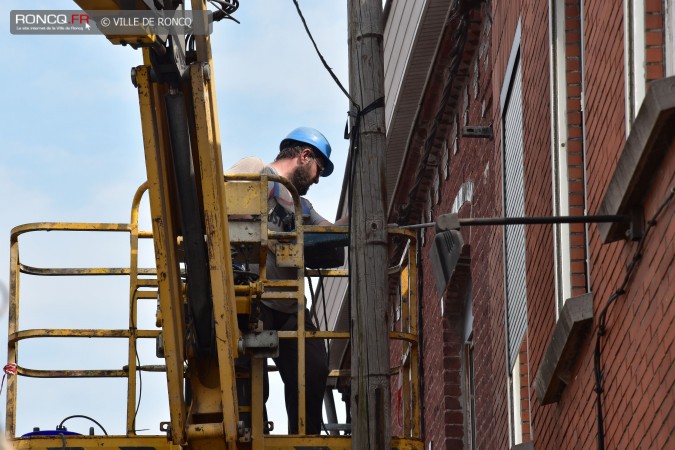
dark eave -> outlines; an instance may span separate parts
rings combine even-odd
[[[432,68],[420,97],[415,102],[416,109],[414,119],[409,116],[407,125],[398,122],[401,116],[393,120],[387,138],[387,181],[389,197],[388,221],[402,224],[415,222],[420,219],[433,178],[433,174],[438,166],[439,155],[457,109],[461,93],[466,84],[470,65],[478,44],[482,22],[478,2],[470,1],[458,1],[450,11],[441,33],[441,37]],[[405,142],[402,135],[403,131],[396,127],[405,128]],[[396,169],[396,178],[390,177]],[[394,156],[401,157],[397,161]]]

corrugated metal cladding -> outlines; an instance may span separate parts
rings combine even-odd
[[[527,326],[527,306],[525,244],[525,225],[511,225],[505,227],[505,271],[509,370],[513,367]],[[521,68],[520,60],[516,65],[510,92],[505,109],[504,120],[504,184],[505,216],[524,216],[524,177],[523,144],[522,93]]]

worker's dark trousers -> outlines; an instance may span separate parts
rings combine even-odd
[[[306,339],[306,345],[306,434],[320,434],[322,419],[322,406],[328,373],[327,357],[323,339]],[[293,339],[279,339],[279,356],[273,360],[279,371],[285,387],[285,400],[288,419],[288,434],[298,434],[298,397],[297,342]],[[292,331],[297,330],[297,315],[278,312],[262,304],[261,309],[261,317],[265,330]],[[309,331],[318,331],[310,318],[310,312],[305,310],[305,329]],[[266,370],[265,375],[265,402],[268,396],[268,379]]]

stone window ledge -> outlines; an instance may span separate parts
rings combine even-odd
[[[541,404],[548,404],[558,402],[570,378],[572,369],[580,355],[579,349],[591,330],[593,321],[593,313],[592,294],[588,293],[583,295],[571,298],[566,301],[554,329],[534,381],[534,385],[537,396]]]
[[[642,204],[643,198],[650,187],[653,175],[658,168],[675,136],[675,128],[672,124],[675,119],[675,76],[659,80],[651,83],[647,94],[637,115],[601,204],[597,213],[601,215],[628,215]],[[624,239],[628,226],[626,222],[620,223],[607,223],[597,224],[603,244]]]
[[[534,450],[534,447],[532,442],[524,442],[526,443],[517,444],[510,447],[510,450]]]

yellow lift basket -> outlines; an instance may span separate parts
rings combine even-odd
[[[149,449],[208,448],[210,439],[222,438],[222,430],[185,423],[187,442],[171,442],[164,422],[159,429],[165,432],[155,435],[138,435],[134,429],[137,404],[137,378],[141,370],[162,370],[161,366],[137,366],[138,339],[159,339],[162,328],[138,329],[138,305],[140,301],[157,301],[158,291],[157,271],[153,268],[139,268],[139,240],[153,238],[151,231],[139,230],[138,220],[141,200],[148,187],[146,182],[138,188],[133,200],[130,223],[36,223],[17,226],[11,231],[9,321],[8,328],[8,362],[16,365],[16,374],[7,377],[6,437],[15,449],[81,448],[86,449],[118,449],[128,447]],[[278,339],[298,339],[298,375],[299,423],[304,424],[305,339],[329,340],[331,346],[351,339],[348,331],[306,331],[304,327],[304,277],[337,278],[346,283],[347,269],[298,270],[298,280],[268,281],[264,276],[264,267],[269,240],[280,244],[288,260],[297,260],[303,268],[303,234],[308,233],[347,233],[347,226],[302,226],[299,199],[292,189],[296,203],[296,230],[290,233],[267,231],[267,191],[269,182],[289,183],[284,178],[261,175],[229,176],[225,177],[227,208],[230,219],[230,243],[235,251],[241,244],[258,256],[261,267],[259,280],[248,285],[235,287],[238,314],[248,314],[254,301],[266,298],[296,300],[299,304],[298,331],[278,331]],[[49,378],[123,378],[127,381],[126,434],[106,436],[68,435],[31,435],[30,430],[17,430],[18,377]],[[389,269],[391,302],[395,310],[390,336],[392,403],[392,449],[424,450],[420,427],[420,390],[418,374],[419,361],[416,239],[414,231],[390,227],[388,235],[404,248],[399,263]],[[127,329],[19,329],[20,282],[22,275],[27,283],[31,277],[54,277],[126,276],[129,280],[128,314],[129,322]],[[125,233],[129,235],[129,267],[47,268],[30,266],[21,262],[19,248],[20,236],[42,231]],[[22,366],[18,356],[20,343],[26,340],[48,338],[126,339],[128,348],[126,365],[114,370],[42,370]],[[298,447],[337,450],[351,449],[351,437],[338,431],[318,436],[265,434],[263,419],[263,358],[252,358],[250,375],[251,391],[250,406],[240,405],[239,412],[251,416],[247,431],[235,444],[237,449],[294,449]],[[337,378],[349,384],[351,375],[347,367],[331,367],[329,385],[335,386]],[[274,293],[273,287],[287,287],[285,294]],[[54,405],[44,404],[41,408],[50,408]]]

